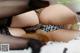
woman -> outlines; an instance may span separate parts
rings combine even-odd
[[[40,0],[0,0],[0,18],[4,17],[8,17],[13,16],[19,14],[20,14],[27,11],[40,8],[45,7],[49,5],[49,2],[48,1]],[[38,6],[37,4],[38,2]],[[33,6],[33,4],[34,4],[34,5]],[[32,9],[32,8],[33,8],[34,9]]]
[[[26,39],[13,37],[8,35],[4,35],[0,34],[0,44],[9,44],[9,50],[21,50],[28,49],[30,46],[32,49],[32,53],[39,53],[40,52],[40,48],[44,45],[46,44],[43,42],[38,41],[40,40],[30,39]],[[0,49],[1,49],[1,48],[0,47]]]
[[[5,30],[3,30],[6,28],[8,33],[8,34],[16,37],[31,38],[41,40],[41,41],[45,41],[46,42],[51,40],[52,41],[56,40],[57,41],[68,41],[74,38],[75,37],[74,33],[75,34],[79,33],[79,31],[72,30],[68,30],[66,29],[65,31],[65,25],[68,26],[66,25],[70,24],[70,26],[75,23],[76,23],[76,19],[74,18],[76,18],[76,14],[66,7],[60,4],[55,4],[57,5],[54,5],[47,7],[42,10],[40,14],[37,15],[35,11],[31,11],[27,13],[24,13],[19,15],[13,16],[11,23],[10,25],[9,23],[9,25],[11,28],[10,27],[9,29],[7,24],[7,29],[5,26],[4,28],[1,28],[3,32],[2,34],[3,34]],[[39,24],[40,23],[44,26],[40,28],[41,27],[37,28],[42,30],[39,30],[35,29],[34,31],[34,28],[31,32],[33,31],[33,33],[28,33],[27,30],[28,28],[26,27],[35,26],[33,25]],[[62,27],[60,28],[59,27],[56,29],[59,29],[59,30],[51,29],[52,30],[44,30],[48,27],[45,26],[48,25],[50,26],[51,25],[54,29],[53,25],[59,25]],[[20,28],[22,28],[25,27],[27,28],[24,28],[24,30]],[[72,27],[67,28],[69,29]],[[61,33],[66,32],[63,34]],[[62,30],[60,30],[60,29],[64,29]],[[3,39],[2,41],[4,42]],[[51,11],[48,11],[49,10]],[[53,31],[54,30],[56,31]]]
[[[49,2],[46,1],[43,1],[43,0],[0,0],[0,33],[4,35],[0,35],[0,44],[5,44],[5,43],[9,43],[10,44],[10,49],[15,49],[16,50],[16,49],[24,48],[26,45],[28,45],[33,48],[33,50],[37,49],[36,51],[37,51],[37,53],[38,53],[39,50],[38,49],[40,49],[41,46],[44,45],[40,41],[34,39],[23,39],[23,38],[16,38],[16,37],[12,37],[12,36],[10,36],[11,34],[10,34],[8,29],[10,29],[9,27],[12,27],[10,26],[10,22],[12,18],[12,16],[18,15],[17,14],[20,14],[27,11],[30,11],[30,10],[37,9],[37,8],[42,8],[42,7],[45,7],[49,5]],[[33,42],[35,42],[36,44],[39,45],[39,47],[36,48],[35,44]],[[19,29],[19,30],[17,29],[18,31],[23,32],[23,30],[22,29]],[[11,28],[11,31],[13,29],[13,31],[16,29]],[[20,35],[23,35],[23,33],[20,34]],[[29,44],[26,42],[29,41]],[[33,51],[33,53],[36,53],[36,52]],[[38,3],[39,5],[36,5]],[[32,5],[34,8],[32,8]],[[35,5],[33,5],[34,3]],[[31,46],[30,44],[32,44]],[[41,44],[40,46],[39,44]],[[11,40],[11,41],[8,41]],[[14,41],[16,41],[14,42]],[[20,42],[20,41],[22,41]],[[14,47],[14,46],[16,46]],[[18,32],[19,33],[19,32]],[[25,32],[24,32],[25,33]],[[19,34],[18,34],[19,35]],[[31,42],[32,42],[32,43]]]
[[[53,40],[60,41],[68,41],[76,37],[75,36],[74,34],[76,34],[80,32],[76,29],[73,30],[72,28],[75,28],[72,26],[75,26],[73,25],[77,23],[77,21],[76,14],[68,8],[66,6],[59,4],[55,4],[57,5],[52,5],[47,7],[41,10],[40,14],[35,13],[38,12],[39,13],[38,11],[32,11],[25,13],[15,16],[13,16],[11,27],[16,27],[14,28],[9,28],[9,32],[14,36],[16,37],[31,38],[38,39],[42,41],[50,41],[48,40],[55,41]],[[39,24],[41,24],[42,27],[40,28],[41,27],[37,28],[39,29],[41,30],[37,30],[36,27],[33,26]],[[28,32],[32,27],[30,26],[32,26],[35,27],[32,29],[33,30],[34,29],[33,34],[32,31],[31,32],[31,33],[28,33]],[[23,27],[23,29],[19,29],[19,27]],[[19,36],[16,35],[20,34],[19,35]],[[59,36],[60,34],[61,36],[62,37]]]

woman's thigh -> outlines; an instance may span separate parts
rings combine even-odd
[[[66,42],[71,40],[77,37],[80,33],[80,31],[76,30],[68,30],[62,29],[48,32],[46,32],[42,30],[37,30],[36,32],[32,33],[28,33],[23,30],[24,29],[14,28],[9,28],[9,32],[10,32],[12,36],[16,37],[27,38],[25,39],[30,38],[35,39],[46,42],[49,41],[65,41]]]
[[[45,35],[47,35],[44,31],[40,30],[35,31],[37,32],[31,33],[33,32],[30,33],[26,32],[22,29],[18,28],[8,28],[11,35],[15,37],[25,38],[26,39],[30,38],[35,39],[46,42],[49,41],[48,37]]]
[[[9,44],[10,45],[10,49],[14,49],[14,50],[18,49],[22,49],[23,47],[23,50],[26,46],[28,41],[28,39],[18,38],[12,36],[0,34],[0,44]]]
[[[47,36],[51,39],[49,40],[56,41],[66,41],[66,42],[71,40],[77,37],[80,33],[80,31],[74,30],[69,30],[61,29],[59,30],[48,32],[48,35]]]
[[[28,11],[30,12],[26,12],[12,17],[12,21],[10,27],[26,27],[33,26],[37,24],[39,24],[39,20],[37,15],[35,11]]]
[[[27,0],[0,0],[0,18],[12,16],[22,13],[26,11],[27,11],[29,1]]]

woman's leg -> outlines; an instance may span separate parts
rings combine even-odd
[[[14,0],[16,1],[12,0],[0,0],[0,18],[5,18],[11,17],[14,16],[13,18],[15,19],[13,19],[11,23],[12,23],[11,26],[12,27],[20,27],[31,26],[35,25],[39,23],[37,19],[38,19],[36,13],[34,12],[27,13],[28,10],[29,11],[34,9],[35,11],[35,9],[45,7],[49,5],[49,2],[48,1],[40,0]],[[10,23],[9,20],[8,22]],[[26,13],[24,13],[25,11]],[[17,14],[18,16],[16,16]],[[1,21],[3,19],[0,20]],[[14,5],[14,3],[15,3],[15,4]],[[8,5],[5,5],[6,4]],[[38,4],[40,5],[37,5]],[[30,9],[29,10],[29,8],[30,8]],[[22,13],[23,13],[23,14],[22,15]],[[20,14],[21,15],[19,15],[19,14]],[[32,16],[32,14],[33,14],[33,15]],[[24,15],[24,16],[23,17],[23,15]],[[25,15],[26,15],[26,16],[25,17]],[[14,17],[15,17],[16,18],[14,18]],[[31,23],[31,21],[32,21],[32,22]]]
[[[51,41],[62,41],[67,42],[73,39],[77,39],[75,38],[79,37],[80,31],[78,30],[68,30],[64,29],[60,29],[58,30],[46,32],[42,30],[37,30],[36,34],[37,32],[37,36],[35,37],[40,36],[40,38],[38,39],[43,40],[46,42]]]
[[[0,44],[9,44],[10,45],[10,49],[15,49],[13,50],[19,49],[23,49],[27,46],[28,40],[28,39],[16,38],[11,36],[5,35],[0,34]]]
[[[80,31],[75,30],[71,30],[59,29],[61,30],[51,31],[47,33],[49,35],[47,35],[51,41],[62,41],[66,42],[71,40],[77,37],[78,35],[79,37]]]
[[[29,38],[36,39],[44,42],[53,41],[66,41],[64,42],[74,39],[72,38],[76,38],[80,33],[80,31],[76,30],[69,30],[63,29],[52,31],[46,32],[42,30],[37,30],[36,32],[32,33],[28,33],[21,29],[17,28],[9,28],[9,32],[13,35],[12,36],[24,38],[28,39],[26,38]]]
[[[23,12],[27,11],[29,0],[0,0],[0,18],[12,16],[23,13]],[[14,5],[14,3],[15,3],[15,4]]]
[[[5,35],[1,35],[0,33],[0,44],[9,44],[10,46],[10,50],[20,50],[27,49],[29,47],[33,48],[32,49],[32,53],[39,53],[40,51],[40,49],[45,43],[38,41],[40,40],[30,39],[23,39],[10,36]]]
[[[12,21],[10,27],[26,27],[33,26],[37,24],[39,24],[39,20],[37,15],[35,11],[28,11],[30,12],[26,12],[22,14],[18,15],[12,17]]]
[[[12,17],[12,22],[11,22],[11,25],[10,25],[11,27],[28,27],[28,26],[34,26],[34,25],[39,24],[39,20],[38,17],[35,11],[29,11],[29,12],[26,12],[21,14],[21,13],[18,15]],[[45,7],[49,5],[49,2],[44,0],[29,0],[30,2],[29,2],[29,6],[28,7],[30,8],[30,10],[33,10],[33,9],[35,10],[36,9],[42,8]],[[16,10],[16,13],[15,14],[17,14],[17,11],[19,11],[19,10]],[[22,6],[25,7],[25,6]],[[22,9],[20,8],[20,9]],[[10,14],[11,14],[12,12]],[[26,1],[25,1],[26,2]],[[38,5],[37,4],[38,4]],[[21,10],[22,11],[22,10]],[[25,11],[25,10],[24,11]],[[13,12],[14,12],[14,11]],[[9,13],[8,13],[9,14]]]
[[[5,17],[13,16],[19,14],[20,14],[27,11],[39,8],[45,7],[49,5],[49,2],[48,1],[40,0],[0,0],[0,18]],[[37,4],[38,4],[38,5],[37,6]],[[30,9],[29,10],[29,8],[30,8]]]
[[[76,38],[80,33],[80,31],[76,30],[67,30],[63,29],[52,31],[46,32],[42,30],[37,30],[36,32],[32,33],[28,33],[21,29],[15,28],[9,28],[9,32],[13,35],[12,36],[24,38],[28,39],[26,38],[29,38],[36,39],[44,42],[53,41],[65,41],[66,42],[73,39],[74,38]]]
[[[37,30],[36,32],[32,33],[28,33],[23,30],[24,29],[16,28],[8,28],[11,35],[15,37],[26,38],[27,39],[28,38],[35,39],[45,42],[49,41],[47,36],[45,34],[47,33],[41,30]],[[42,34],[41,35],[41,33],[42,33]]]

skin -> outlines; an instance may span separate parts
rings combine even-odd
[[[73,11],[66,7],[66,6],[60,4],[56,4],[56,5],[51,5],[47,7],[42,10],[39,16],[36,13],[35,11],[29,11],[29,12],[26,12],[12,17],[12,21],[10,27],[28,27],[28,26],[33,26],[40,23],[42,23],[42,24],[47,24],[47,25],[50,24],[50,25],[61,25],[64,26],[66,28],[68,27],[68,25],[71,25],[75,23],[77,23],[76,14]],[[35,18],[33,19],[33,17]],[[35,20],[33,21],[33,20]],[[49,10],[49,11],[48,10]],[[64,15],[64,16],[63,16]],[[45,21],[44,20],[45,20]],[[34,22],[35,21],[35,22]],[[67,27],[66,27],[67,26]]]
[[[28,33],[23,30],[24,29],[18,28],[8,28],[11,35],[15,37],[26,38],[26,39],[29,38],[40,40],[40,41],[45,42],[49,41],[48,37],[46,36],[46,32],[45,32],[41,30],[37,30],[36,32],[32,33]]]
[[[30,12],[26,12],[12,17],[12,19],[11,26],[9,27],[14,27],[18,28],[25,27],[33,26],[37,24],[39,24],[39,20],[37,15],[35,11],[28,11]]]
[[[32,33],[28,33],[23,30],[24,29],[14,28],[9,28],[9,32],[13,35],[11,36],[18,37],[27,38],[25,39],[30,38],[31,38],[39,40],[44,42],[53,41],[62,41],[67,42],[78,36],[80,33],[80,31],[76,30],[72,30],[62,29],[53,31],[47,32],[40,30],[35,31],[37,32]]]
[[[39,40],[44,41],[46,42],[50,40],[52,41],[56,40],[56,41],[65,41],[65,42],[68,41],[74,38],[74,37],[77,37],[73,35],[78,33],[79,31],[75,31],[75,30],[69,30],[65,28],[65,29],[62,30],[51,31],[47,33],[47,32],[44,32],[45,31],[39,30],[36,32],[35,33],[28,33],[24,31],[23,29],[17,28],[17,29],[16,28],[9,28],[9,31],[11,34],[16,37],[22,37],[22,38],[34,38],[34,39],[39,39]],[[72,15],[72,16],[69,16],[69,18],[68,17],[67,18],[65,13],[67,13],[66,11],[65,13],[63,12],[63,13],[61,12],[62,14],[64,13],[65,14],[64,18],[65,17],[65,20],[67,20],[67,21],[63,21],[63,19],[62,19],[62,15],[60,15],[61,17],[58,18],[57,16],[57,19],[56,19],[58,23],[56,23],[56,21],[52,22],[53,25],[55,22],[56,24],[62,24],[63,25],[65,24],[67,26],[68,24],[73,24],[73,23],[76,23],[76,19],[75,19],[76,17],[75,17],[76,16],[75,13],[72,12],[72,11],[69,10],[69,9],[67,9],[69,13],[70,12],[70,15]],[[34,15],[37,16],[34,11],[34,13],[33,12],[28,14],[28,15],[26,15],[28,17],[30,16],[31,19],[31,16],[34,16]],[[56,5],[55,8],[56,6],[61,6],[62,8],[61,9],[62,9],[63,7],[66,9],[67,8],[61,5],[58,4],[58,5]],[[40,16],[42,15],[46,15],[42,13],[40,14]],[[47,8],[51,9],[52,6],[51,7],[47,7]],[[20,18],[21,16],[18,15],[19,17],[16,18]],[[50,15],[48,17],[50,16],[51,18],[53,15]],[[26,24],[31,22],[26,22]],[[55,13],[53,11],[55,11],[53,10],[52,13]],[[47,11],[45,9],[43,11]],[[36,17],[40,19],[40,17]],[[23,16],[26,16],[23,14]],[[26,19],[24,18],[25,21],[27,18]],[[55,20],[55,18],[52,19]],[[41,20],[40,23],[42,23]],[[14,24],[17,23],[15,22]],[[47,24],[49,24],[48,22]],[[14,27],[16,26],[14,25]],[[23,23],[24,24],[25,22]],[[46,22],[44,21],[44,22]],[[18,31],[16,32],[16,31]],[[65,31],[63,32],[63,31]],[[30,11],[31,12],[31,11]],[[69,15],[69,14],[68,14]],[[16,20],[16,19],[15,19]],[[18,19],[19,20],[19,19]],[[22,19],[21,19],[22,20]],[[43,20],[43,19],[42,19]],[[71,20],[71,21],[70,20]],[[50,22],[50,21],[49,21]],[[70,22],[69,22],[70,21]],[[33,22],[32,22],[33,23]],[[68,23],[67,22],[68,22]],[[17,24],[18,25],[18,24]],[[70,25],[71,26],[71,25]],[[70,28],[70,27],[69,27]],[[63,34],[64,33],[64,34]],[[61,37],[60,37],[61,36]]]
[[[28,0],[0,0],[0,18],[2,18],[16,15],[24,12],[28,10],[25,10],[28,8],[26,7],[28,3]],[[27,39],[17,38],[15,37],[2,35],[0,33],[0,43],[3,44],[1,43],[5,44],[3,43],[9,43],[10,45],[10,49],[16,49],[25,48],[26,45],[28,41]],[[15,3],[15,4],[14,5],[14,3]]]
[[[54,4],[56,5],[51,5],[43,9],[42,12],[41,12],[39,17],[40,23],[45,24],[46,24],[49,25],[47,24],[54,25],[62,25],[73,24],[77,22],[76,17],[76,15],[72,10],[65,6],[61,4]],[[45,20],[45,21],[44,22],[44,20]]]
[[[30,33],[30,34],[26,32],[23,31],[25,30],[19,29],[10,29],[9,27],[9,31],[13,36],[17,37],[28,38],[32,38],[42,40],[42,41],[45,40],[45,42],[46,42],[50,40],[55,41],[55,40],[58,41],[65,41],[65,42],[70,40],[74,38],[75,37],[74,34],[76,34],[80,31],[68,30],[58,30],[54,32],[54,31],[49,32],[47,33],[39,30],[38,32],[34,33]],[[3,7],[5,8],[1,8],[0,12],[0,16],[1,18],[4,17],[13,16],[19,14],[20,14],[26,11],[25,8],[26,10],[26,5],[27,3],[23,0],[24,1],[20,0],[18,1],[20,2],[16,2],[16,0],[14,0],[14,2],[9,0],[3,0],[5,1],[1,0],[2,1],[4,1],[0,3],[1,4],[0,7]],[[13,49],[22,48],[26,46],[26,40],[25,39],[10,37],[11,36],[6,36],[0,35],[0,43],[10,43],[11,49]],[[71,18],[66,19],[68,18],[64,19],[66,20],[66,22],[62,20],[58,20],[60,19],[56,20],[57,21],[59,22],[56,23],[55,20],[53,17],[54,22],[52,22],[50,23],[51,20],[49,18],[49,23],[45,22],[48,24],[57,24],[58,25],[59,24],[63,25],[67,23],[68,22],[68,25],[70,23],[70,24],[75,23],[75,19],[73,17],[76,17],[74,16],[71,16]],[[10,3],[8,5],[3,5],[6,3]],[[71,20],[73,21],[69,22],[67,21]],[[65,31],[64,35],[63,32],[63,31]],[[72,14],[72,11],[71,14],[72,15],[75,13]],[[40,20],[41,24],[43,21],[41,22]],[[8,6],[6,7],[4,6]],[[52,16],[51,14],[50,16]],[[19,27],[21,27],[20,25]],[[32,36],[33,34],[33,38]],[[14,4],[15,3],[15,6]],[[9,6],[10,5],[12,6]],[[11,8],[8,8],[9,7]],[[59,36],[60,35],[62,36]],[[42,38],[43,37],[45,38]]]
[[[45,32],[40,30],[38,30],[38,32],[35,32],[35,33],[28,33],[21,29],[20,30],[17,30],[17,32],[16,32],[16,29],[9,30],[11,32],[11,34],[13,34],[13,36],[15,36],[15,37],[23,37],[23,38],[34,38],[34,39],[38,39],[42,41],[45,40],[45,42],[49,41],[50,39],[51,41],[55,41],[56,40],[56,41],[65,41],[66,42],[74,38],[74,37],[77,37],[73,35],[78,33],[79,31],[69,30],[69,29],[67,29],[66,26],[64,30],[56,30],[56,31],[51,31],[47,33],[47,32]],[[64,10],[64,12],[62,12],[60,11],[62,14],[65,14],[66,13],[66,15],[64,15],[65,21],[63,21],[63,19],[62,19],[63,15],[60,15],[61,17],[59,17],[59,13],[57,19],[55,20],[55,18],[52,18],[54,21],[52,22],[52,24],[57,24],[58,26],[59,24],[64,25],[65,24],[67,27],[68,25],[71,26],[70,24],[73,24],[76,23],[76,16],[75,13],[72,12],[71,10],[65,7],[63,5],[59,5],[59,4],[58,5],[55,5],[55,8],[58,8],[56,6],[59,6],[61,8],[60,10],[63,8],[65,8],[68,11],[68,13]],[[45,12],[46,10],[45,9],[49,8],[50,9],[52,7],[53,8],[53,6],[50,7],[48,7],[43,10],[42,13],[40,14],[40,16],[45,15],[43,12]],[[47,20],[49,19],[49,21],[48,21],[49,23],[46,22],[46,21],[43,21],[46,22],[47,24],[50,24],[51,22],[49,18]],[[47,15],[47,17],[50,16],[52,17],[53,15]],[[40,19],[44,20],[41,17],[39,17],[39,21]],[[34,15],[34,13],[30,13],[30,15]],[[56,10],[54,9],[53,11],[55,10],[56,13]],[[46,12],[47,14],[49,11]],[[41,24],[42,22],[40,21]],[[29,14],[27,16],[29,16]],[[71,14],[72,16],[70,16]],[[66,17],[67,15],[68,17]],[[20,30],[22,30],[21,32]],[[38,32],[40,32],[39,34]],[[18,34],[20,35],[18,36]],[[54,12],[51,12],[54,13]],[[57,13],[56,16],[57,16]],[[19,17],[19,18],[21,18]],[[56,21],[58,21],[56,22]],[[29,23],[31,23],[29,22]],[[14,24],[16,24],[14,23]],[[71,28],[69,27],[69,28]],[[64,31],[66,31],[64,32]],[[63,33],[65,33],[63,34]],[[60,36],[60,35],[62,35]],[[61,7],[60,6],[61,6]],[[58,9],[57,9],[58,10]],[[52,11],[52,10],[51,11]],[[65,13],[64,12],[65,12]],[[19,16],[19,15],[18,15]],[[25,15],[24,16],[25,16]],[[36,15],[37,16],[37,15]],[[68,15],[69,15],[69,16]],[[69,17],[69,18],[68,18]],[[71,20],[71,21],[70,21]],[[70,22],[69,22],[70,21]],[[28,22],[27,22],[28,23]],[[68,23],[67,22],[68,22]],[[44,23],[45,24],[45,23]],[[39,38],[40,37],[40,38]],[[44,38],[43,38],[44,37]]]
[[[29,6],[28,6],[29,0],[0,0],[0,18],[12,17],[11,16],[14,16],[26,12],[26,11],[29,11]],[[9,43],[10,44],[10,49],[19,49],[19,48],[24,48],[26,45],[28,41],[27,39],[22,39],[22,38],[16,38],[19,34],[18,35],[15,35],[16,37],[12,37],[12,36],[4,36],[4,35],[0,35],[0,42],[2,44],[3,43],[4,44],[4,43]],[[45,7],[46,5],[44,5],[44,3],[42,4],[42,1],[39,6],[37,5],[37,8],[42,8],[42,7]],[[19,32],[17,32],[18,33],[20,32],[20,35],[21,35],[26,32],[23,32],[23,30],[21,30],[20,29],[18,30],[18,29],[16,29],[17,31],[19,31]],[[25,24],[21,24],[19,27],[22,27],[22,25],[25,25]],[[12,32],[16,30],[14,29],[13,30],[11,29]],[[11,26],[13,27],[14,26],[14,24],[12,25]],[[14,34],[12,33],[13,35],[16,34],[15,32]],[[34,8],[33,9],[36,9],[36,7]],[[34,4],[34,2],[32,2]],[[30,9],[31,11],[32,9]],[[33,24],[34,26],[35,24]],[[38,1],[38,0],[35,0]],[[36,5],[36,2],[35,5]],[[14,22],[14,21],[12,23]],[[34,0],[33,0],[34,1]],[[42,0],[43,1],[43,0]],[[40,6],[41,5],[41,6]],[[14,18],[15,19],[15,18]],[[22,19],[22,18],[21,18]],[[23,20],[22,20],[23,21]],[[15,27],[16,27],[16,26]],[[22,36],[21,37],[22,37]]]
[[[33,10],[34,9],[34,10],[39,8],[45,7],[49,5],[49,3],[47,1],[41,0],[40,2],[39,0],[0,0],[0,18],[6,18],[6,17],[10,17],[13,18],[10,27],[27,27],[27,26],[33,26],[40,23],[39,22],[37,16],[35,12],[30,13],[31,15],[28,15],[27,11]],[[30,4],[36,4],[32,6],[33,7],[33,9],[29,9],[31,7],[29,6]],[[22,14],[27,15],[24,17],[24,16],[22,17]],[[34,20],[34,22],[31,23],[30,21]],[[37,5],[37,2],[39,2],[39,5]],[[31,16],[35,17],[34,19]],[[28,19],[31,18],[32,20]],[[30,1],[33,1],[30,3]],[[18,15],[19,13],[20,15]],[[25,17],[27,17],[25,18]],[[24,18],[22,19],[22,18]],[[26,20],[24,21],[24,20]],[[17,16],[16,15],[17,15]],[[36,20],[36,21],[35,21]]]
[[[37,5],[37,2],[40,0],[5,0],[0,0],[0,18],[12,16],[20,14],[31,10],[40,8],[45,7],[49,5],[49,3],[43,0],[41,0],[42,1],[38,3],[41,5]],[[33,6],[31,6],[35,8],[32,9],[28,9],[31,8],[30,5],[31,3],[32,4],[36,4]],[[30,1],[33,1],[31,2],[29,3],[29,2]],[[45,2],[47,3],[42,3]]]
[[[80,33],[80,31],[76,30],[72,30],[60,29],[61,30],[51,31],[47,33],[49,35],[47,35],[51,41],[62,41],[67,42],[77,37]]]

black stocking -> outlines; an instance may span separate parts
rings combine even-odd
[[[26,43],[29,41],[25,40],[27,39],[17,38],[11,36],[3,35],[0,34],[0,44],[9,44],[10,46],[11,51],[12,50],[16,49],[14,50],[19,49],[24,49],[26,47]]]

